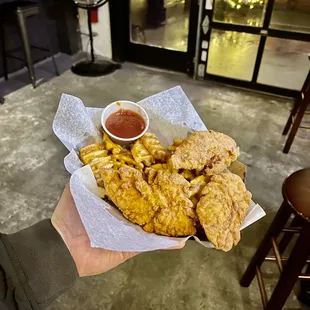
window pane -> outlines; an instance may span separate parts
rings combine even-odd
[[[207,69],[207,73],[213,74],[221,76],[250,81],[252,78],[260,37],[259,35],[219,30],[212,30],[211,35]]]
[[[310,0],[276,0],[274,6],[271,21],[270,28],[277,29],[292,31],[297,32],[301,32],[310,33]]]
[[[186,52],[187,50],[189,19],[189,8],[190,0],[130,0],[130,7],[131,38],[131,42],[136,43],[153,46]]]
[[[242,25],[261,27],[263,24],[265,13],[265,8],[268,0],[215,0],[214,7],[213,21]]]
[[[258,79],[259,83],[291,89],[300,90],[310,69],[310,62],[308,59],[308,53],[310,50],[310,42],[305,42],[276,38],[267,38]]]

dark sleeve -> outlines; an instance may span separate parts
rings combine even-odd
[[[8,235],[0,234],[0,309],[16,309],[20,310],[41,309],[54,299],[72,287],[78,276],[77,270],[74,262],[68,250],[61,237],[53,227],[50,220],[44,220],[28,228],[14,234]]]

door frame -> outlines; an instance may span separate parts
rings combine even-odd
[[[191,76],[193,74],[194,64],[193,60],[194,58],[197,30],[198,16],[199,5],[198,7],[198,0],[190,0],[189,25],[187,52],[183,52],[135,43],[130,42],[130,0],[111,0],[109,3],[110,13],[111,35],[113,60],[120,62],[128,61],[150,66],[187,73]]]
[[[247,88],[264,92],[272,93],[283,96],[292,97],[298,97],[299,91],[259,83],[257,80],[262,60],[267,38],[271,37],[296,40],[310,42],[310,33],[301,33],[269,28],[275,0],[268,0],[263,24],[261,27],[257,27],[216,22],[212,21],[214,9],[214,3],[216,0],[213,1],[212,10],[205,10],[206,2],[211,0],[202,0],[203,7],[201,20],[203,20],[206,15],[209,17],[210,25],[208,32],[205,34],[201,31],[201,27],[199,50],[198,55],[201,55],[202,50],[202,41],[205,40],[209,43],[212,29],[215,29],[231,31],[242,32],[259,35],[260,36],[260,40],[258,48],[253,72],[251,81],[240,80],[207,73],[206,71],[208,60],[210,46],[208,46],[207,53],[207,57],[205,61],[199,60],[196,65],[205,65],[203,80],[209,80],[233,85],[238,87]],[[310,60],[309,65],[310,67]]]

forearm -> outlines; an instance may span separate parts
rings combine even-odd
[[[9,309],[40,309],[72,286],[78,277],[75,264],[67,248],[62,239],[51,224],[50,220],[44,220],[31,227],[11,235],[0,235],[0,307],[2,302]]]

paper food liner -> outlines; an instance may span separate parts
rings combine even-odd
[[[60,98],[59,106],[54,119],[53,126],[54,132],[70,152],[64,159],[64,163],[68,172],[72,174],[70,181],[70,187],[72,195],[84,226],[90,239],[92,247],[118,251],[135,251],[139,252],[170,248],[185,242],[191,237],[180,238],[168,237],[146,232],[139,226],[127,220],[116,207],[100,198],[95,178],[89,165],[84,167],[77,154],[80,147],[90,143],[102,141],[102,135],[99,130],[100,126],[100,119],[103,109],[95,108],[86,108],[81,99],[64,93]],[[182,89],[178,86],[147,98],[138,103],[148,112],[150,120],[150,131],[155,133],[162,143],[166,146],[172,143],[174,138],[185,138],[189,132],[207,129]],[[265,216],[264,210],[252,201],[247,215],[241,228],[243,229]],[[194,235],[195,240],[207,248],[214,248],[213,243],[202,241]]]

